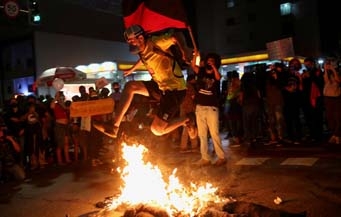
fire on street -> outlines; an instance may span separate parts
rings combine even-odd
[[[309,152],[304,156],[292,158],[290,153],[283,151],[281,156],[264,151],[266,157],[259,153],[248,156],[251,152],[246,153],[239,148],[232,148],[225,144],[228,155],[228,161],[226,166],[219,167],[211,166],[199,168],[194,166],[193,162],[201,156],[197,153],[189,153],[181,154],[176,150],[170,147],[153,149],[148,151],[142,146],[124,146],[125,159],[129,162],[122,167],[113,168],[108,152],[106,164],[95,167],[85,164],[79,163],[63,167],[51,167],[32,175],[32,181],[24,183],[9,182],[0,185],[0,208],[2,217],[30,217],[43,216],[51,217],[70,216],[87,217],[96,216],[107,217],[119,215],[130,216],[136,216],[131,211],[160,209],[167,216],[227,216],[235,214],[246,214],[246,216],[255,216],[256,211],[261,216],[267,216],[271,213],[275,216],[295,216],[324,217],[335,216],[341,212],[340,183],[340,156],[323,157],[323,153],[315,156]],[[143,215],[154,216],[152,212]],[[102,202],[104,207],[96,206]],[[309,162],[305,164],[296,162]],[[253,161],[257,163],[247,163]]]

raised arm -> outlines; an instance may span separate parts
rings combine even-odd
[[[130,69],[126,70],[123,71],[123,75],[125,76],[129,76],[131,74],[135,71],[137,71],[135,70],[143,65],[143,64],[141,59],[139,59]]]
[[[340,85],[341,80],[339,75],[336,69],[330,64],[326,63],[324,66],[324,81],[327,82],[328,82],[329,78],[328,75],[328,71],[330,71],[331,72],[333,77],[334,77],[335,82],[339,83]]]
[[[201,57],[200,56],[199,52],[195,50],[193,54],[193,57],[191,63],[191,67],[195,74],[198,74],[199,72],[199,67],[200,66],[196,65],[196,61],[197,57]]]

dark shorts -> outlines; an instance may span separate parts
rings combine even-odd
[[[164,91],[164,92],[159,89],[157,83],[151,80],[152,81],[142,81],[147,89],[150,97],[153,100],[160,102],[159,109],[157,115],[160,118],[167,122],[168,122],[172,119],[179,116],[180,112],[180,106],[185,97],[186,93],[186,90],[175,90],[169,91],[171,90]]]
[[[56,147],[63,148],[65,144],[65,137],[68,137],[69,135],[69,126],[70,125],[66,124],[55,123],[54,132]]]

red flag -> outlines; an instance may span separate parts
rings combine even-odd
[[[177,28],[182,29],[187,28],[187,24],[186,14],[183,5],[182,0],[122,0],[122,9],[125,28],[135,24],[137,24],[142,26],[146,32],[151,33],[160,31],[165,29],[172,28]]]

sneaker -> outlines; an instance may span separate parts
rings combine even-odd
[[[197,165],[196,166],[202,167],[210,165],[211,163],[209,160],[201,159],[193,164]]]
[[[111,127],[106,125],[104,125],[108,127],[105,128],[105,133],[108,134],[110,134],[110,137],[115,138],[117,137],[119,129],[120,128],[115,126]]]
[[[118,132],[119,131],[119,127],[106,124],[93,124],[94,128],[98,130],[108,136],[112,138],[117,138]]]
[[[226,159],[224,158],[219,158],[218,160],[213,163],[213,165],[217,166],[221,166],[226,164]]]
[[[112,130],[112,137],[115,138],[118,136],[119,128],[119,127],[114,126],[114,128]]]

